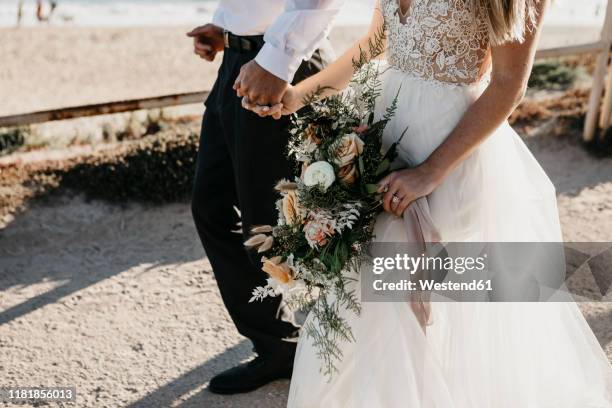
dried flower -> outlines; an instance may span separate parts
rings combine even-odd
[[[297,195],[295,190],[293,190],[285,193],[282,200],[282,207],[283,215],[288,225],[301,224],[303,220],[303,211],[299,204]]]
[[[267,238],[268,237],[264,234],[259,234],[252,237],[245,242],[244,241],[244,246],[248,248],[256,248],[263,244]]]
[[[304,232],[308,243],[312,248],[324,246],[328,243],[328,238],[334,235],[335,229],[334,220],[329,218],[324,214],[311,212],[304,228]]]
[[[285,179],[283,179],[278,182],[275,187],[275,190],[281,192],[286,192],[290,191],[297,190],[297,184],[293,182],[291,182]]]
[[[274,237],[272,236],[268,236],[261,246],[258,249],[258,253],[262,253],[266,252],[270,250],[274,244]]]
[[[272,248],[274,244],[274,240],[273,236],[268,236],[264,234],[258,234],[248,239],[244,244],[246,248],[253,249],[257,249],[258,252],[261,253],[268,251]],[[252,230],[267,230],[266,225],[261,227],[257,227]]]
[[[268,274],[272,278],[284,284],[289,283],[293,278],[293,271],[286,262],[282,262],[282,257],[278,256],[269,259],[265,257],[262,258],[262,264],[263,262],[262,270]]]
[[[260,226],[256,226],[251,228],[251,233],[254,234],[263,234],[270,233],[273,231],[273,227],[269,225],[264,225]]]

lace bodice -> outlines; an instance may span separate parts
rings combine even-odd
[[[468,0],[412,0],[406,21],[401,20],[398,0],[382,0],[382,7],[388,33],[389,45],[387,55],[390,65],[395,68],[426,80],[446,83],[467,84],[478,82],[488,70],[489,44],[488,26],[482,17],[482,10],[473,11]]]

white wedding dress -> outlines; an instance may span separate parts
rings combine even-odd
[[[359,317],[348,311],[343,315],[352,326],[356,341],[343,343],[344,358],[337,365],[338,371],[330,379],[320,372],[321,364],[310,338],[304,334],[299,341],[288,404],[292,408],[611,408],[612,367],[575,303],[432,303],[432,324],[424,334],[408,303],[364,303]],[[470,106],[486,89],[490,58],[487,25],[467,8],[465,0],[413,0],[407,21],[400,22],[397,0],[383,0],[381,5],[388,31],[388,69],[384,71],[383,90],[377,109],[381,112],[391,103],[400,88],[397,114],[386,129],[385,140],[390,144],[409,126],[399,150],[400,159],[411,165],[420,164],[443,142]],[[443,242],[562,242],[554,185],[508,123],[504,123],[422,203],[401,219],[381,214],[376,227],[376,240],[382,242],[411,241],[416,221],[426,240],[435,229]]]

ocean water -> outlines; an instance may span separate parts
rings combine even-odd
[[[218,0],[57,0],[58,6],[50,24],[56,26],[153,26],[198,25],[210,21]],[[607,0],[553,0],[553,4],[547,16],[546,24],[557,25],[601,25],[605,14]],[[336,23],[340,25],[357,25],[368,24],[371,14],[371,10],[375,0],[346,0],[346,4]],[[0,0],[0,27],[8,27],[16,25],[18,0]],[[39,24],[35,17],[36,0],[24,0],[22,25],[31,26]]]

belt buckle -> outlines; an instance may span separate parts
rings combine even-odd
[[[225,30],[223,34],[224,42],[224,46],[225,48],[229,48],[230,47],[229,40],[229,31]]]

